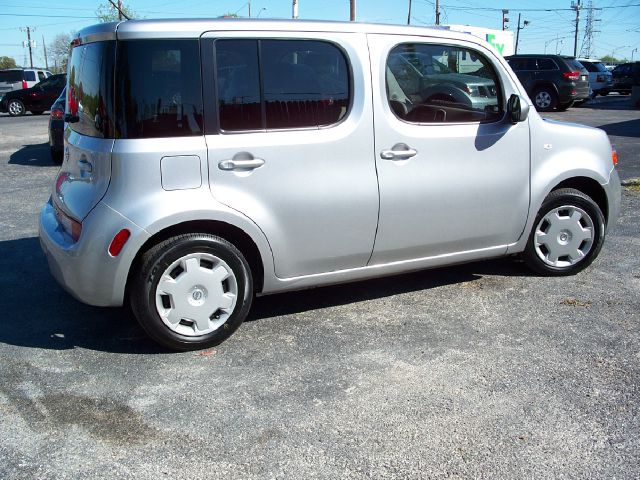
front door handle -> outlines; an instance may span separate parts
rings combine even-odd
[[[252,170],[261,167],[266,162],[262,159],[254,158],[252,159],[246,159],[236,160],[232,159],[221,161],[218,165],[220,170]]]
[[[395,145],[389,150],[384,150],[380,152],[380,157],[385,160],[405,160],[418,154],[417,150],[411,148],[404,143],[400,143]]]

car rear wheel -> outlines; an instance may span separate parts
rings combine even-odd
[[[11,117],[12,116],[21,116],[25,114],[25,109],[24,105],[20,100],[15,99],[11,100],[10,100],[7,106],[7,110]]]
[[[554,109],[557,105],[558,101],[556,93],[552,89],[548,87],[544,87],[537,89],[534,95],[534,103],[537,111],[550,111]]]
[[[143,255],[140,268],[135,276],[130,294],[132,310],[143,328],[151,338],[164,346],[174,350],[183,351],[206,348],[219,344],[231,335],[242,323],[249,311],[252,302],[253,288],[251,271],[241,252],[230,243],[219,237],[207,234],[186,234],[171,238],[153,247]]]
[[[605,230],[605,220],[600,208],[589,196],[575,189],[560,189],[550,193],[544,201],[536,218],[524,254],[524,260],[529,267],[541,275],[555,276],[573,275],[587,267],[597,256],[604,242]]]

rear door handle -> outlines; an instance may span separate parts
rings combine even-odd
[[[389,150],[384,150],[380,152],[380,157],[385,160],[405,160],[418,154],[417,150],[411,148],[404,143],[400,143],[395,145]]]
[[[228,171],[233,170],[252,170],[261,167],[266,162],[262,159],[254,158],[253,159],[235,160],[231,159],[222,161],[218,163],[219,169]]]

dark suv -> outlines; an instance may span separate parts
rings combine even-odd
[[[509,64],[516,74],[528,93],[538,111],[549,111],[556,108],[561,111],[570,108],[574,103],[586,101],[589,97],[589,72],[573,57],[556,55],[524,54],[505,57]]]
[[[613,86],[610,91],[616,91],[622,94],[627,94],[631,93],[632,87],[635,85],[640,85],[640,62],[634,62],[619,65],[612,71],[613,81]]]

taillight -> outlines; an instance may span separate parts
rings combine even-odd
[[[571,71],[569,72],[564,72],[563,75],[566,79],[573,80],[577,80],[580,76],[580,72],[578,71]]]
[[[26,80],[22,80],[22,89],[27,89],[28,87],[27,82]]]
[[[50,114],[53,119],[62,119],[64,116],[64,111],[57,109],[53,109],[55,110],[51,110]]]
[[[56,216],[59,222],[62,226],[65,231],[70,235],[74,242],[78,241],[80,237],[82,229],[82,224],[76,220],[67,215],[57,204],[55,200],[53,200],[53,205]]]
[[[109,254],[113,257],[116,257],[121,251],[130,236],[130,231],[127,229],[122,229],[115,235],[108,249]]]
[[[68,172],[61,172],[56,179],[55,190],[56,195],[57,195],[59,199],[62,195],[61,189],[63,184],[68,180],[70,176]]]
[[[614,147],[613,149],[612,147],[612,154],[611,152],[612,158],[612,162],[614,166],[617,166],[618,162],[618,157],[617,152]]]

